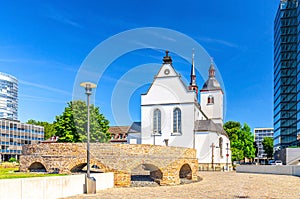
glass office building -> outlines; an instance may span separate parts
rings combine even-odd
[[[0,73],[0,161],[8,161],[12,157],[18,158],[22,153],[22,146],[26,144],[32,144],[37,143],[44,140],[44,127],[30,124],[25,124],[18,121],[18,82],[16,78],[8,74]]]
[[[17,120],[18,118],[18,82],[16,78],[10,75],[2,73],[0,73],[0,118],[4,118],[8,119]]]
[[[299,32],[300,28],[299,23],[299,0],[281,0],[274,23],[274,148],[277,150],[290,146],[299,145],[299,141],[297,141],[297,136],[300,132],[300,72],[299,74],[300,67],[299,63],[300,59]]]

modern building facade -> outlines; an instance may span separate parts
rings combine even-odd
[[[17,120],[18,118],[18,80],[14,77],[10,75],[4,73],[0,73],[0,118],[4,118],[8,119]]]
[[[300,54],[300,46],[299,21],[299,0],[281,0],[274,23],[274,147],[276,151],[291,146],[300,145],[300,143],[297,139],[297,136],[300,132]]]
[[[273,128],[254,128],[254,134],[256,146],[258,150],[257,153],[257,157],[259,158],[263,158],[267,157],[266,153],[264,151],[263,147],[262,142],[265,137],[269,137],[273,138],[274,130]]]
[[[18,80],[14,77],[10,75],[0,72],[0,161],[6,161],[13,157],[17,159],[22,153],[22,146],[26,144],[32,144],[37,143],[44,140],[44,127],[30,124],[25,124],[18,121]]]
[[[17,159],[22,153],[22,145],[27,144],[32,144],[40,142],[45,139],[44,138],[44,127],[30,124],[26,124],[19,122],[21,121],[5,119],[0,119],[0,159],[1,161],[5,161],[9,160],[10,157],[14,157]]]

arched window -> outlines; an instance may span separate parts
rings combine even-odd
[[[223,138],[221,137],[220,136],[219,141],[220,155],[221,159],[223,156]]]
[[[214,104],[214,97],[211,95],[209,95],[207,100],[207,104]]]
[[[177,109],[174,109],[173,114],[173,133],[181,133],[181,110],[179,108],[175,108]]]
[[[153,115],[153,133],[156,134],[160,134],[161,132],[161,111],[159,109],[155,109]]]

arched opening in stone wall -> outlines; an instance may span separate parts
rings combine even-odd
[[[84,172],[83,168],[86,167],[87,164],[86,163],[83,163],[79,164],[75,166],[71,169],[69,170],[73,173],[77,173]],[[86,172],[86,169],[85,170]]]
[[[156,166],[152,164],[141,164],[131,170],[131,186],[137,187],[144,186],[158,186],[163,176],[163,174],[161,170]]]
[[[181,168],[179,172],[179,176],[182,183],[185,183],[186,180],[192,180],[192,170],[190,166],[188,165],[190,164],[184,164]]]
[[[87,163],[82,163],[78,164],[69,170],[73,173],[86,173],[87,171]],[[104,173],[104,169],[102,169],[102,165],[97,164],[93,163],[91,163],[90,166],[90,172],[93,173]]]
[[[28,169],[29,169],[30,172],[46,172],[46,168],[45,167],[42,163],[38,162],[35,162],[31,164]]]

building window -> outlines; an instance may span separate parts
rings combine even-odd
[[[161,111],[159,109],[155,109],[153,115],[153,133],[156,134],[161,134]]]
[[[175,108],[177,109],[174,109],[173,114],[173,133],[180,133],[180,135],[182,131],[181,130],[181,110],[179,108]]]
[[[220,155],[221,158],[223,158],[223,138],[221,137],[220,136],[219,141]]]
[[[209,95],[207,100],[207,104],[214,104],[214,97],[211,95]]]

